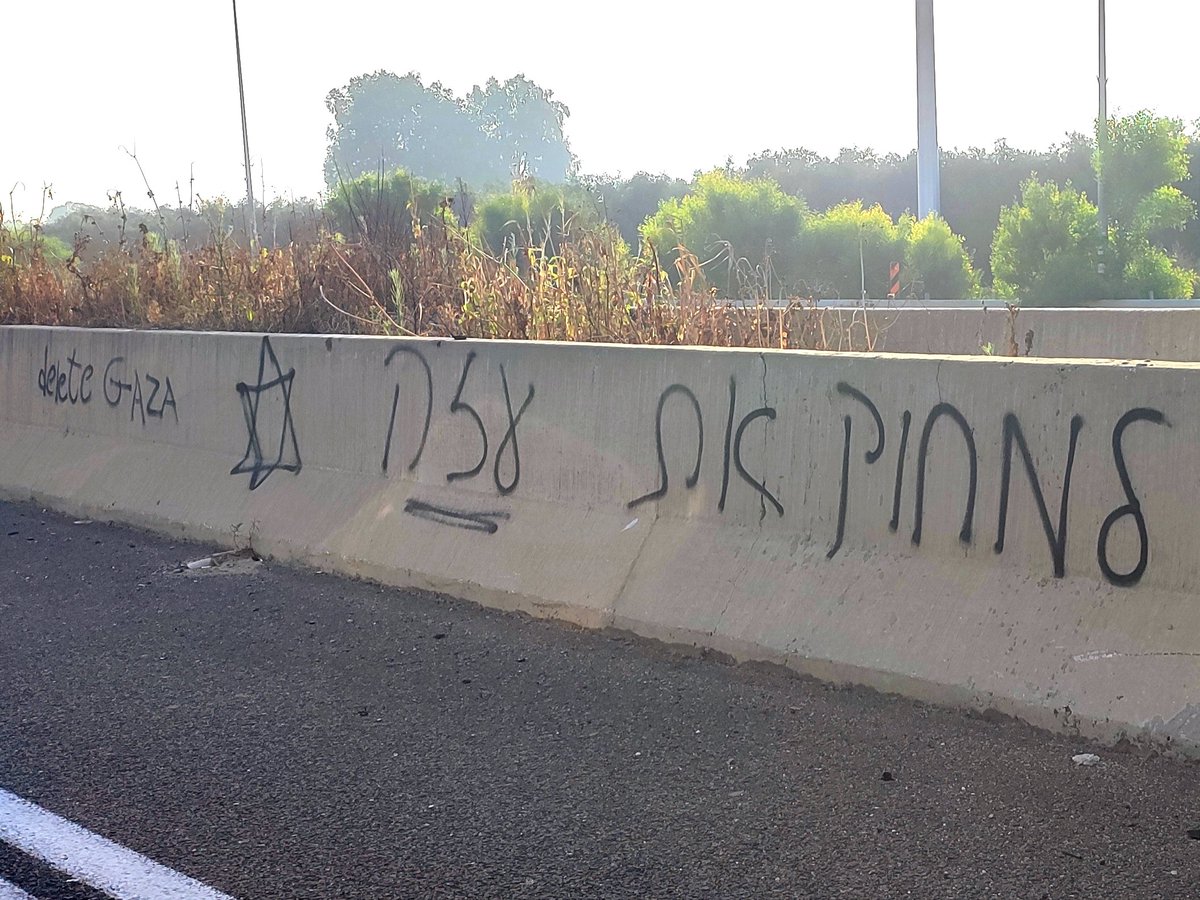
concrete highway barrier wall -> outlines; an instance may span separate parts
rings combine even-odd
[[[1183,363],[1112,363],[342,337],[113,331],[12,327],[0,329],[0,491],[85,516],[119,519],[228,546],[251,542],[262,553],[383,581],[441,590],[483,603],[781,664],[826,679],[1018,715],[1035,723],[1106,739],[1148,739],[1195,753],[1200,747],[1200,516],[1200,366]]]
[[[820,308],[794,313],[795,324],[803,326],[814,346],[845,350],[962,355],[1028,356],[1032,357],[1200,361],[1200,302],[1195,308],[1097,309],[1050,309],[1028,308],[1011,313],[1006,309],[925,309],[915,306],[899,310],[876,309]]]

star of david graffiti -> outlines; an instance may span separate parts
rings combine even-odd
[[[285,374],[267,336],[263,336],[260,348],[257,383],[251,386],[241,381],[235,386],[241,402],[248,435],[248,442],[243,458],[231,471],[231,475],[250,474],[249,489],[255,491],[276,469],[298,473],[302,467],[291,411],[291,394],[295,371],[294,367]],[[260,403],[265,395],[282,409],[276,453],[268,442],[265,453],[260,418]],[[265,434],[269,437],[275,433],[273,429]]]

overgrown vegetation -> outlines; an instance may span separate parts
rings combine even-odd
[[[415,182],[404,188],[400,176],[350,185],[323,210],[294,210],[293,241],[250,247],[243,233],[227,226],[230,210],[211,220],[206,240],[163,238],[145,221],[117,218],[122,235],[87,260],[83,255],[98,225],[83,213],[72,249],[63,259],[51,253],[41,228],[6,229],[11,238],[0,253],[0,309],[4,323],[381,334],[640,343],[855,349],[873,349],[876,339],[854,313],[825,315],[802,302],[771,309],[763,296],[735,306],[718,299],[691,253],[678,258],[674,281],[648,257],[633,254],[612,225],[580,226],[557,206],[540,222],[532,217],[494,250],[483,234],[456,216],[453,201]],[[514,187],[516,202],[540,209],[534,185]],[[329,228],[339,218],[352,234]],[[165,228],[169,211],[159,211]]]
[[[1163,246],[1195,217],[1196,205],[1177,185],[1188,178],[1189,142],[1182,123],[1143,112],[1111,122],[1108,148],[1096,155],[1096,165],[1105,176],[1110,222],[1106,233],[1101,231],[1098,207],[1069,183],[1063,186],[1031,179],[1023,185],[1020,201],[1002,210],[993,246],[992,264],[997,294],[1020,299],[1029,305],[1074,304],[1098,299],[1151,298],[1190,298],[1200,285],[1195,271],[1171,258]]]
[[[1106,175],[1110,229],[1102,235],[1096,205],[1069,179],[1028,177],[997,212],[986,265],[975,264],[970,239],[938,215],[917,220],[894,194],[894,171],[907,171],[908,159],[848,151],[832,161],[801,151],[761,155],[740,170],[731,164],[685,181],[642,173],[629,179],[567,177],[575,167],[561,129],[568,111],[521,75],[456,98],[438,84],[425,87],[418,77],[375,73],[329,94],[338,127],[330,131],[329,190],[321,202],[277,200],[253,209],[176,190],[175,205],[161,204],[147,182],[151,211],[132,210],[115,191],[107,207],[52,204],[46,188],[40,213],[21,222],[0,204],[0,318],[4,323],[383,333],[502,338],[870,349],[876,344],[861,318],[817,311],[813,304],[827,298],[971,298],[987,293],[1024,304],[1071,304],[1106,298],[1193,297],[1200,289],[1189,241],[1195,233],[1197,144],[1179,121],[1141,113],[1109,122],[1110,142],[1102,155],[1079,135],[1044,157],[1052,172],[1074,172],[1088,184],[1084,163]],[[993,153],[948,154],[946,195],[1003,199],[1005,180],[1033,159],[999,144]],[[370,163],[375,140],[436,178]],[[954,189],[951,173],[991,166],[975,184]],[[481,182],[506,170],[513,175],[504,186],[480,192]],[[456,173],[481,165],[474,186]]]

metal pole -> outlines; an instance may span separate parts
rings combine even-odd
[[[1109,225],[1103,169],[1108,147],[1107,109],[1106,94],[1107,79],[1106,74],[1106,25],[1105,0],[1099,0],[1098,14],[1099,54],[1098,82],[1099,88],[1099,109],[1097,139],[1098,151],[1097,174],[1097,194],[1098,220],[1100,235],[1100,261],[1098,265],[1098,274],[1104,274],[1105,270],[1104,254],[1108,243]]]
[[[917,88],[918,144],[917,150],[918,210],[919,217],[940,213],[940,158],[937,133],[934,21],[933,0],[916,0],[916,54]]]
[[[250,221],[250,229],[255,245],[258,240],[254,197],[253,192],[251,163],[248,139],[248,134],[240,44],[237,15],[236,0],[232,0],[235,38],[235,50],[236,54],[243,143],[247,203]]]

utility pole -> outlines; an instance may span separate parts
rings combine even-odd
[[[247,206],[249,211],[250,223],[249,232],[252,236],[254,244],[258,243],[256,212],[252,183],[252,173],[249,147],[243,76],[237,15],[236,0],[232,0],[239,93],[243,142]]]
[[[1099,109],[1097,139],[1098,154],[1097,169],[1097,194],[1098,220],[1100,236],[1099,259],[1097,270],[1100,275],[1105,274],[1105,252],[1108,244],[1109,226],[1103,170],[1108,144],[1107,110],[1106,91],[1107,84],[1106,69],[1106,19],[1105,0],[1099,0],[1098,11],[1099,59],[1098,77],[1099,95]]]
[[[923,218],[930,214],[940,213],[940,155],[938,146],[936,92],[934,22],[933,0],[916,0],[916,51],[918,142],[917,148],[918,216]]]

